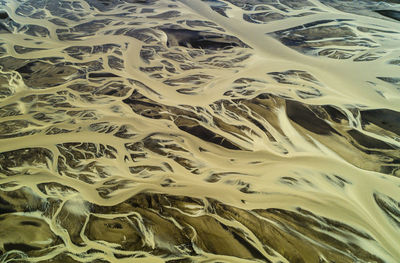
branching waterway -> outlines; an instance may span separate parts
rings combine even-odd
[[[279,262],[306,263],[400,262],[400,1],[283,0],[0,0],[0,262],[191,263]]]

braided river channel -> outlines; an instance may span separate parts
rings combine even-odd
[[[400,256],[400,1],[294,0],[0,0],[0,262],[92,263],[399,263]]]

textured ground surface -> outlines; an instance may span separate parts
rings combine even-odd
[[[238,262],[291,262],[295,263],[400,262],[400,50],[399,1],[235,0],[206,1],[196,0],[80,0],[72,1],[34,0],[0,0],[0,262],[137,262],[141,263]]]

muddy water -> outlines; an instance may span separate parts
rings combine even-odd
[[[0,262],[216,262],[400,262],[400,31],[399,22],[400,6],[398,1],[338,1],[312,0],[290,1],[227,0],[213,1],[187,0],[80,0],[74,1],[30,0],[0,0]]]

